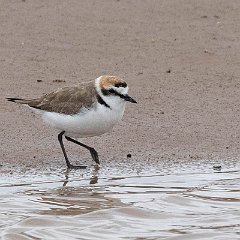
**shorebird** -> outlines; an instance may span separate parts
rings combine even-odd
[[[100,164],[97,151],[92,147],[86,145],[76,140],[76,138],[82,138],[102,135],[112,129],[114,125],[118,123],[122,118],[124,113],[126,102],[137,103],[135,100],[128,95],[128,86],[126,82],[120,78],[115,76],[111,76],[103,75],[92,81],[78,84],[71,86],[64,87],[38,98],[31,99],[13,98],[7,98],[7,100],[13,102],[29,106],[33,111],[41,115],[43,121],[59,131],[58,138],[68,169],[83,169],[87,166],[79,165],[72,165],[69,160],[63,143],[63,135],[69,141],[79,145],[89,150],[94,161],[98,164]]]

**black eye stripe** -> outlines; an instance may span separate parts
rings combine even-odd
[[[109,91],[108,89],[109,93],[116,94],[116,91],[113,89],[109,89]]]
[[[123,88],[127,87],[127,83],[125,82],[121,82],[123,83],[117,83],[113,86],[118,87],[125,87]]]
[[[107,89],[102,89],[101,92],[102,90],[102,94],[106,96],[111,94],[115,94],[115,90],[113,89],[105,90]]]
[[[116,95],[122,98],[123,95],[119,93],[113,89],[105,90],[107,89],[102,89],[102,94],[106,96],[109,95]]]

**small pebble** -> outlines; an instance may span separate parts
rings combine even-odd
[[[130,154],[131,153],[127,154],[127,158],[131,158],[133,156]]]
[[[42,80],[40,79],[38,79],[37,82],[42,82]]]
[[[165,72],[170,73],[171,73],[171,69],[170,69]]]
[[[61,83],[62,82],[67,82],[64,80],[58,79],[54,79],[56,80],[53,80],[53,82]]]

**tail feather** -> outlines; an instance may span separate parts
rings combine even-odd
[[[22,104],[27,104],[28,102],[29,101],[24,99],[18,98],[6,98],[8,101]]]

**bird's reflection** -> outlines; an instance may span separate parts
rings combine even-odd
[[[99,165],[95,165],[92,173],[92,177],[90,179],[90,184],[97,184],[98,183],[98,179],[99,169],[100,169]]]
[[[64,175],[65,175],[65,180],[63,182],[63,187],[65,187],[69,181],[69,175],[70,169],[67,169]]]
[[[86,182],[86,172],[82,172],[81,176],[79,176],[79,171],[73,172],[75,171],[66,170],[64,173],[65,178],[63,182],[63,186],[54,189],[50,189],[40,195],[38,202],[47,206],[48,204],[49,208],[40,212],[43,214],[48,215],[76,215],[83,214],[103,209],[113,208],[119,206],[126,206],[118,199],[113,198],[109,196],[104,186],[100,186],[95,187],[93,185],[98,183],[99,175],[99,166],[94,166],[87,174],[91,178]],[[75,173],[78,175],[78,179],[74,178],[73,180],[73,176],[76,176]],[[68,186],[69,181],[71,183],[70,185],[74,186]]]
[[[100,168],[99,165],[94,165],[94,167],[92,171],[90,181],[89,183],[92,184],[97,184],[98,182],[98,173]],[[69,181],[69,175],[71,171],[70,169],[67,169],[64,174],[65,176],[65,178],[63,182],[63,187],[66,187]]]
[[[94,184],[98,183],[98,176],[93,176],[92,178],[91,176],[90,183],[90,184]]]

